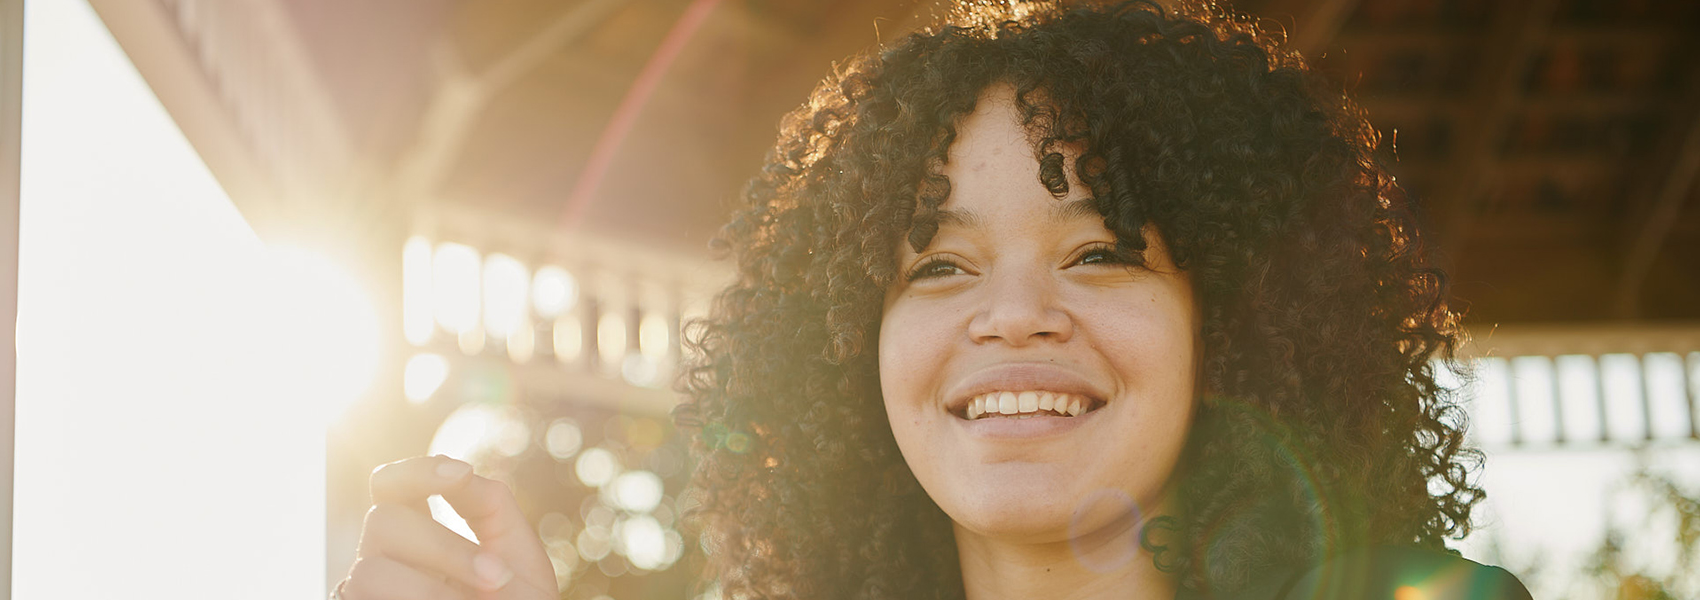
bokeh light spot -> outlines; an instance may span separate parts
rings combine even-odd
[[[663,483],[660,477],[649,471],[638,470],[622,473],[612,481],[613,497],[617,506],[631,512],[648,512],[655,509],[660,502],[664,490]]]
[[[575,305],[577,299],[578,289],[577,282],[570,273],[558,267],[545,266],[537,269],[532,286],[532,300],[534,309],[539,316],[546,319],[557,317]]]
[[[582,483],[591,487],[600,487],[610,482],[619,474],[621,467],[619,460],[611,451],[599,447],[585,450],[579,457],[575,465],[576,474]]]
[[[623,379],[634,386],[645,387],[655,387],[661,380],[659,366],[653,361],[643,354],[634,353],[626,356],[621,364],[621,375]]]
[[[658,313],[652,312],[643,317],[639,326],[639,349],[642,354],[651,361],[658,362],[666,360],[671,348],[671,329],[665,317]]]
[[[612,540],[607,532],[598,528],[588,527],[577,536],[576,543],[577,550],[581,557],[588,561],[598,561],[609,555],[613,548]]]
[[[552,336],[553,348],[557,361],[563,364],[569,364],[579,360],[583,352],[583,339],[582,328],[578,320],[569,316],[560,318],[554,321]]]
[[[477,250],[469,246],[452,243],[441,243],[437,247],[432,260],[432,306],[438,322],[448,331],[459,334],[473,329],[478,324],[480,309],[480,258]]]
[[[545,431],[545,448],[552,457],[558,460],[567,460],[577,453],[581,447],[583,441],[582,432],[575,422],[567,418],[560,418],[552,422]]]
[[[600,317],[597,324],[597,348],[600,360],[604,366],[618,369],[623,366],[623,359],[627,350],[627,338],[628,334],[626,320],[620,312],[611,310],[603,313]]]
[[[630,560],[633,566],[643,570],[655,570],[664,566],[667,555],[667,540],[664,528],[654,519],[646,515],[640,515],[621,522],[616,537],[623,554]]]
[[[487,256],[483,268],[483,307],[484,327],[491,336],[504,339],[521,326],[527,314],[528,289],[530,277],[526,266],[515,258],[498,253]]]

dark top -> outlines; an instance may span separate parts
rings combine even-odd
[[[1451,554],[1412,547],[1380,547],[1340,554],[1306,570],[1287,569],[1259,578],[1244,592],[1228,597],[1216,597],[1182,589],[1175,600],[1531,600],[1530,593],[1515,576],[1497,567],[1485,566]]]

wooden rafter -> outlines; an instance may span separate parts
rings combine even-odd
[[[1557,4],[1555,0],[1527,0],[1502,4],[1496,19],[1485,38],[1489,42],[1481,54],[1486,61],[1479,72],[1469,104],[1480,108],[1456,128],[1463,134],[1453,152],[1451,176],[1440,186],[1434,199],[1446,206],[1446,222],[1441,232],[1441,257],[1455,264],[1474,223],[1475,201],[1489,186],[1497,152],[1516,113],[1521,94],[1521,75],[1537,54],[1550,24]]]
[[[1687,128],[1671,127],[1671,134],[1660,148],[1669,149],[1673,158],[1663,176],[1654,180],[1656,184],[1648,188],[1647,199],[1639,204],[1628,223],[1629,227],[1624,236],[1621,269],[1612,309],[1618,318],[1633,318],[1637,316],[1641,290],[1661,249],[1670,235],[1688,199],[1694,195],[1700,176],[1700,64],[1690,69],[1685,105],[1691,107],[1684,115],[1688,123]]]
[[[469,72],[457,52],[445,38],[437,48],[434,58],[438,79],[420,122],[417,140],[402,155],[394,176],[395,193],[406,202],[428,201],[434,197],[443,179],[452,169],[483,111],[493,97],[530,72],[561,47],[584,36],[604,21],[628,0],[587,0],[561,12],[549,26],[523,41],[480,73]]]

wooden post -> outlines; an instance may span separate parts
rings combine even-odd
[[[16,339],[18,288],[19,202],[24,0],[0,0],[0,339],[11,341]],[[16,412],[16,343],[2,343],[0,347],[0,486],[0,575],[0,600],[10,599],[12,554],[15,420]]]

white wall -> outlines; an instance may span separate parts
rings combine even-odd
[[[315,598],[324,594],[324,425],[335,405],[355,389],[326,389],[327,359],[346,365],[346,345],[312,325],[348,312],[348,297],[322,294],[324,289],[349,290],[330,268],[309,259],[281,262],[252,232],[84,0],[29,0],[27,8],[22,150],[20,274],[13,598],[145,598]]]

